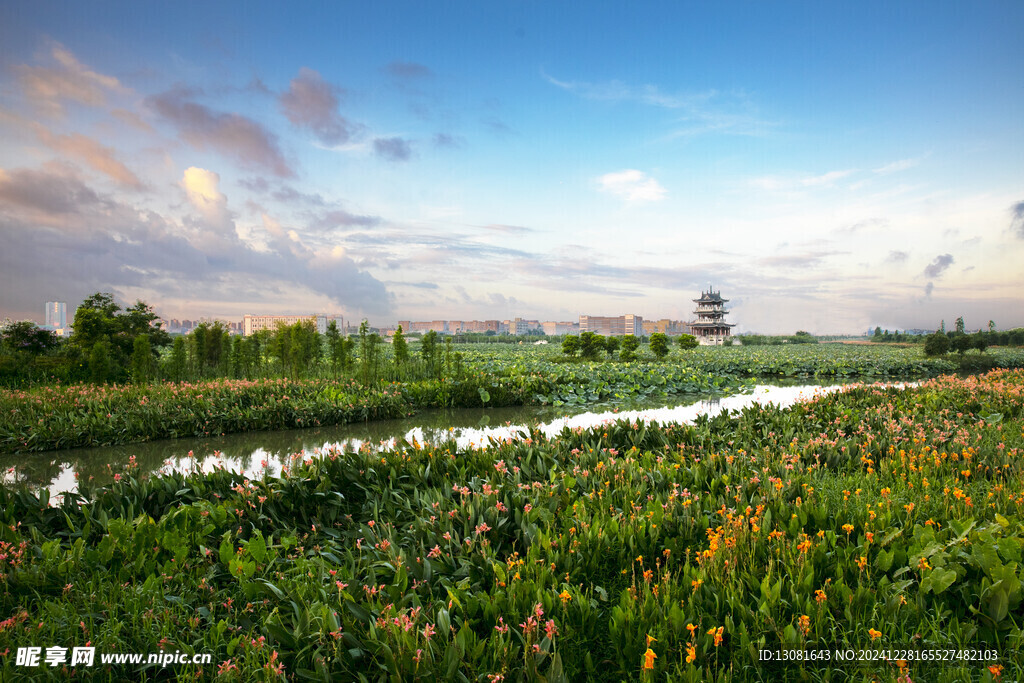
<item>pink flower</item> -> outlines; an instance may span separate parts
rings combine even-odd
[[[558,634],[558,630],[553,620],[547,620],[545,624],[545,632],[548,638],[552,639]]]

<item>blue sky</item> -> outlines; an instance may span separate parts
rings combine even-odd
[[[693,299],[710,284],[730,299],[739,331],[844,333],[874,326],[933,328],[962,314],[970,327],[1024,325],[1024,42],[1024,4],[1007,3],[421,3],[42,3],[5,3],[0,13],[0,316],[41,318],[45,300],[66,300],[72,308],[92,291],[112,291],[126,303],[142,297],[166,317],[238,317],[247,312],[332,312],[387,325],[401,319],[529,318],[573,321],[579,314],[690,318]]]

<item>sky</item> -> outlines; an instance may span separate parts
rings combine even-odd
[[[1024,327],[1024,2],[512,2],[35,2],[0,3],[0,318],[42,320],[45,301],[67,301],[70,313],[86,295],[105,290],[127,305],[143,299],[165,318],[241,319],[241,315],[330,313],[387,326],[402,320],[527,319],[573,321],[581,314],[693,319],[694,299],[711,287],[726,297],[736,332],[860,333],[872,327],[933,329],[962,315],[970,329]]]

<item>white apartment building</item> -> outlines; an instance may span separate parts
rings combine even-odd
[[[289,316],[277,315],[251,315],[247,314],[243,316],[242,327],[242,335],[249,336],[259,331],[265,330],[274,331],[280,326],[289,326],[299,322],[313,321],[319,334],[325,334],[330,320],[337,321],[339,331],[344,329],[343,316],[311,315],[293,315]]]

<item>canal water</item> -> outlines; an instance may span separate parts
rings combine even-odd
[[[454,440],[462,448],[486,445],[490,439],[515,439],[531,426],[552,437],[566,427],[590,427],[617,420],[689,423],[702,414],[714,415],[724,410],[737,410],[756,404],[773,403],[782,407],[840,389],[841,385],[811,385],[789,386],[757,385],[750,393],[726,396],[673,397],[670,403],[625,410],[582,408],[567,414],[566,408],[539,407],[487,408],[420,412],[412,418],[307,429],[270,432],[254,432],[199,439],[176,439],[126,445],[33,453],[1,457],[4,485],[23,483],[35,488],[48,487],[52,497],[78,488],[78,480],[90,480],[95,484],[108,483],[132,461],[134,475],[178,471],[211,471],[216,468],[226,468],[254,479],[265,471],[272,475],[280,474],[283,462],[298,453],[313,457],[325,448],[357,449],[364,446],[386,449],[399,440],[433,443]]]

